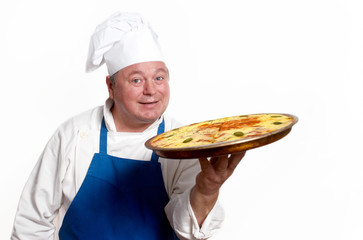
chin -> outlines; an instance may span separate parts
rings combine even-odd
[[[139,114],[139,118],[140,120],[143,119],[148,122],[153,122],[160,118],[164,112],[162,109],[157,109],[159,110],[147,111],[140,111]]]
[[[162,114],[154,114],[156,115],[143,116],[139,117],[139,121],[140,120],[147,123],[152,123],[159,119]]]

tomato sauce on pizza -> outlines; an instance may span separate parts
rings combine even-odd
[[[276,131],[290,125],[294,120],[294,118],[285,114],[276,114],[271,113],[267,114],[254,114],[229,117],[206,121],[185,126],[166,132],[157,136],[151,141],[151,146],[159,148],[177,148],[194,147],[226,142],[235,141],[242,139],[256,137]]]

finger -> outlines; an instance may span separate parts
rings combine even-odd
[[[241,152],[232,154],[231,155],[229,159],[229,162],[228,169],[233,170],[234,170],[245,155],[246,151]]]
[[[217,163],[219,158],[217,157],[211,157],[210,160],[210,164],[213,166]]]
[[[226,170],[229,164],[228,157],[228,155],[225,155],[217,157],[217,160],[214,166],[215,170],[221,172]]]
[[[204,171],[210,167],[211,165],[208,159],[209,158],[201,157],[203,158],[199,158],[200,166],[201,166],[201,170]]]

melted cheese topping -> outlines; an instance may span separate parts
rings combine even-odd
[[[207,121],[186,126],[166,132],[157,136],[151,143],[154,147],[165,148],[179,148],[201,146],[216,143],[233,141],[241,139],[263,135],[271,132],[276,131],[289,125],[295,120],[292,117],[281,114],[254,114],[250,115],[246,115],[230,117]]]

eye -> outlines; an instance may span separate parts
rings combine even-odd
[[[136,86],[141,85],[142,81],[141,79],[136,78],[131,80],[131,84],[136,85]]]
[[[166,79],[162,76],[159,76],[155,78],[155,82],[160,84]]]

